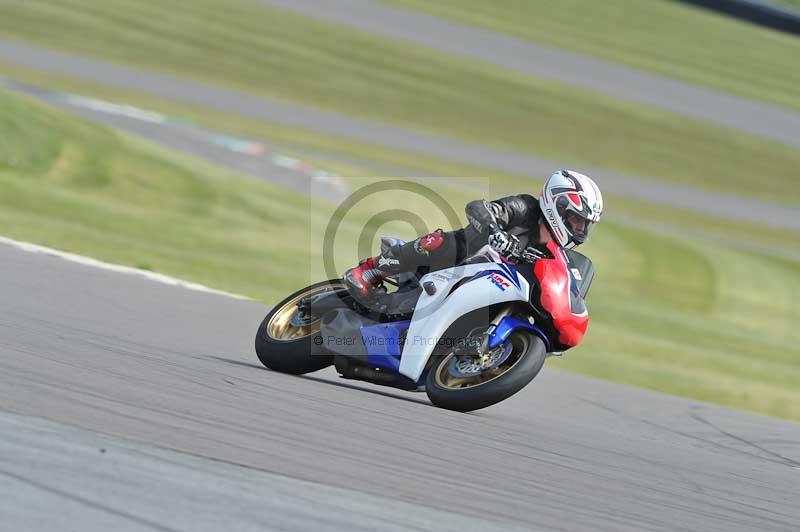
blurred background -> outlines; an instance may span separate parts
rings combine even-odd
[[[569,168],[594,176],[606,198],[606,217],[582,251],[593,259],[598,271],[588,302],[593,322],[585,342],[551,367],[800,421],[800,185],[800,39],[682,2],[663,0],[506,0],[266,1],[234,0],[5,0],[0,7],[0,235],[174,276],[272,304],[297,288],[323,278],[321,237],[337,205],[360,187],[386,178],[421,181],[446,198],[464,223],[463,206],[470,199],[538,192],[543,180],[556,169]],[[448,218],[419,196],[385,193],[353,207],[337,232],[336,263],[342,270],[357,261],[363,227],[376,213],[400,207],[420,214],[430,228],[451,228]],[[402,221],[382,220],[372,233],[412,238],[417,229]],[[782,1],[789,12],[800,4],[797,0]]]

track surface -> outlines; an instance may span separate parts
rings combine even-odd
[[[556,169],[573,166],[565,161],[550,161],[532,156],[504,151],[440,136],[350,117],[345,115],[298,105],[147,71],[81,57],[0,39],[0,61],[6,61],[124,89],[138,91],[158,97],[245,116],[292,125],[359,141],[422,154],[531,177],[539,181]],[[606,171],[580,166],[581,170],[597,178],[604,191],[640,199],[662,205],[696,210],[703,213],[792,229],[800,229],[800,209],[637,177],[619,175]],[[227,157],[219,157],[223,163]]]
[[[159,530],[163,531],[280,530],[416,530],[446,531],[522,530],[518,524],[507,522],[500,523],[400,502],[387,497],[373,496],[347,489],[332,487],[133,442],[35,418],[0,412],[0,457],[0,514],[3,518],[0,529],[21,531],[50,530]],[[309,500],[315,504],[317,512],[308,512]]]
[[[409,41],[448,53],[465,56],[534,76],[596,91],[616,98],[634,101],[769,138],[800,147],[800,113],[783,108],[703,88],[617,64],[538,44],[499,33],[379,3],[375,0],[259,0],[265,4],[280,7],[313,17],[398,39]]]
[[[325,371],[302,378],[281,375],[259,368],[251,347],[254,330],[266,310],[262,305],[156,284],[140,278],[90,268],[0,245],[0,410],[41,418],[142,442],[136,445],[115,438],[99,444],[97,435],[7,415],[0,416],[0,485],[12,500],[31,504],[21,519],[36,517],[30,529],[44,529],[58,517],[67,529],[74,517],[80,530],[108,529],[108,523],[124,519],[131,529],[191,530],[208,515],[242,515],[243,524],[304,531],[322,522],[330,529],[347,530],[384,518],[399,527],[418,528],[420,516],[440,522],[427,524],[435,530],[475,517],[476,528],[508,528],[510,523],[532,529],[575,530],[614,530],[795,531],[800,525],[800,425],[547,370],[525,391],[501,405],[468,416],[435,409],[421,395],[350,384]],[[152,511],[161,495],[175,505],[176,512]],[[95,520],[92,507],[125,512],[121,518],[99,510]],[[101,445],[112,450],[104,458],[90,450]],[[183,452],[230,463],[216,465]],[[181,454],[151,449],[152,445],[181,450]],[[234,463],[263,473],[230,469]],[[286,477],[313,483],[299,487]],[[98,462],[115,456],[119,465]],[[10,512],[8,503],[0,503],[0,511]],[[15,521],[0,520],[0,529]]]

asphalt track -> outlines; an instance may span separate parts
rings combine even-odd
[[[424,396],[338,380],[329,369],[307,377],[289,377],[260,368],[252,350],[253,333],[266,308],[259,304],[168,286],[0,244],[0,432],[0,530],[365,530],[497,530],[676,531],[796,531],[800,526],[800,425],[545,369],[529,388],[502,404],[471,415],[431,408]]]
[[[568,161],[551,161],[524,154],[515,153],[436,135],[356,118],[333,112],[294,104],[157,73],[0,39],[0,60],[88,81],[220,111],[291,125],[362,142],[440,158],[531,177],[538,183],[556,169],[573,167]],[[800,209],[696,188],[651,180],[641,177],[621,175],[580,165],[580,170],[588,173],[597,179],[604,191],[667,206],[689,209],[712,215],[796,230],[800,229]]]
[[[312,17],[397,39],[411,42],[444,52],[471,58],[526,74],[598,92],[615,98],[633,101],[768,138],[800,147],[800,112],[696,86],[615,63],[592,58],[557,48],[545,46],[507,35],[384,4],[374,0],[259,0],[264,4],[280,7]]]
[[[383,496],[374,496],[342,488],[337,488],[133,442],[35,418],[0,412],[0,454],[4,459],[0,468],[0,529],[19,531],[114,530],[210,531],[313,530],[331,531],[350,530],[417,530],[478,531],[496,529],[499,523],[402,502]],[[513,523],[502,523],[504,530],[523,530]],[[313,501],[319,510],[313,514],[308,511],[309,501]]]

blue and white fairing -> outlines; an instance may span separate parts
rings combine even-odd
[[[416,383],[422,374],[432,353],[449,327],[459,318],[472,311],[495,304],[516,301],[528,301],[530,286],[524,278],[518,275],[514,266],[506,264],[492,251],[482,251],[495,261],[464,265],[429,273],[420,279],[421,284],[433,283],[435,290],[430,294],[424,291],[418,300],[403,347],[398,371]],[[468,280],[451,293],[452,288],[463,279]]]

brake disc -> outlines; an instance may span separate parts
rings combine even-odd
[[[453,356],[448,365],[448,372],[451,376],[463,378],[468,377],[475,377],[488,370],[496,367],[503,363],[510,355],[513,349],[510,342],[504,342],[503,344],[483,355],[459,355]]]

